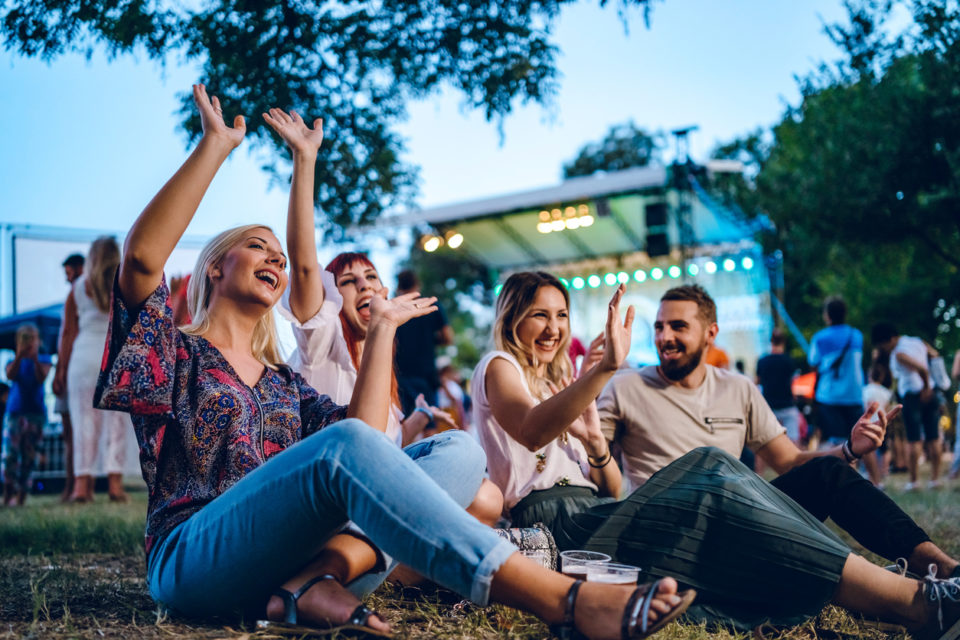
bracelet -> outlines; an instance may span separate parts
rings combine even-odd
[[[608,450],[605,455],[601,457],[602,461],[598,463],[594,463],[592,457],[588,455],[588,464],[593,468],[603,468],[609,463],[612,458],[612,454],[608,447]]]
[[[422,407],[416,407],[413,413],[420,412],[427,416],[428,420],[428,426],[434,423],[434,417],[432,412]]]
[[[852,463],[859,460],[862,457],[855,454],[852,449],[851,441],[849,439],[841,446],[841,451],[847,463]]]

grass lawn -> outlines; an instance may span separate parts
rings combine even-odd
[[[96,503],[88,506],[60,505],[54,496],[31,497],[23,509],[0,509],[0,639],[15,638],[98,638],[204,638],[261,639],[278,637],[239,621],[198,623],[162,616],[145,590],[142,536],[147,496],[142,490],[131,492],[132,501],[125,505],[111,504],[100,494]],[[510,638],[529,640],[550,637],[546,627],[532,617],[498,605],[480,610],[446,590],[397,588],[386,585],[371,598],[373,607],[392,623],[397,638],[495,639]],[[890,495],[928,531],[934,540],[951,555],[960,556],[960,484],[932,492],[902,493],[903,476],[894,476],[888,484]],[[793,639],[836,638],[904,638],[903,633],[886,634],[861,623],[838,608],[828,607],[818,618],[800,627],[769,636]],[[679,623],[668,626],[657,638],[693,640],[716,640],[748,637]]]

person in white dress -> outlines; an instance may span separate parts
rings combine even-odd
[[[73,424],[73,459],[75,478],[74,490],[70,498],[71,502],[86,503],[93,500],[93,478],[96,471],[101,437],[105,437],[106,445],[103,467],[108,477],[108,492],[111,501],[125,502],[129,499],[123,489],[122,478],[126,455],[127,433],[133,429],[128,414],[93,408],[93,396],[102,360],[108,325],[111,293],[114,279],[120,260],[120,249],[112,236],[102,236],[93,242],[90,249],[85,273],[75,281],[65,304],[63,335],[55,383],[69,390],[69,406]]]

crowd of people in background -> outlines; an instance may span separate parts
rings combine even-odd
[[[816,374],[811,413],[800,412],[792,385],[798,368],[785,333],[775,329],[753,380],[716,342],[720,330],[715,300],[697,284],[674,287],[661,295],[653,330],[658,363],[634,369],[628,363],[635,309],[620,307],[627,287],[616,287],[602,332],[587,346],[572,337],[568,288],[548,272],[515,272],[498,293],[490,350],[471,373],[468,393],[460,370],[436,357],[455,337],[438,299],[422,293],[415,272],[401,271],[393,296],[367,254],[341,253],[322,269],[315,253],[314,179],[323,137],[322,119],[307,123],[296,112],[271,109],[262,119],[287,143],[293,162],[285,251],[271,229],[255,224],[225,230],[203,248],[192,275],[168,282],[164,267],[221,165],[245,137],[245,120],[239,115],[228,126],[218,99],[196,84],[192,91],[204,132],[195,150],[134,221],[123,250],[107,236],[62,263],[69,284],[52,386],[67,448],[65,501],[90,503],[97,474],[107,475],[109,500],[123,502],[124,437],[135,432],[148,499],[145,538],[148,590],[159,603],[184,616],[251,614],[270,627],[347,627],[386,636],[391,627],[361,602],[384,580],[434,581],[482,605],[493,600],[530,611],[548,622],[561,637],[645,638],[679,616],[747,630],[765,622],[799,625],[831,601],[858,613],[903,624],[920,638],[960,637],[960,565],[881,490],[892,466],[907,468],[907,490],[941,487],[942,419],[950,381],[944,360],[931,345],[880,321],[869,331],[872,350],[864,377],[865,335],[847,323],[846,302],[834,296],[824,302],[824,328],[813,336],[805,362]],[[24,504],[47,414],[43,389],[53,364],[34,325],[17,330],[15,355],[5,366],[2,457],[5,507]],[[524,556],[493,528],[547,526],[560,550],[589,549],[642,568],[645,584],[626,586],[583,581],[553,571]],[[867,549],[904,569],[892,572],[861,557],[822,523],[829,518]],[[274,308],[292,327],[296,347],[288,360],[280,353]],[[747,454],[765,469],[769,482],[739,460]],[[931,471],[927,483],[920,482],[921,455]],[[951,375],[960,379],[960,353],[955,355]],[[960,473],[957,454],[949,475]]]

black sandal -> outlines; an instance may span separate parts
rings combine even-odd
[[[660,579],[646,586],[647,590],[642,592],[643,586],[636,588],[625,606],[621,626],[621,640],[638,640],[654,634],[681,615],[690,605],[696,597],[696,590],[690,589],[676,594],[682,599],[673,609],[648,628],[648,616],[650,607],[657,594]],[[560,624],[551,627],[551,632],[561,640],[586,640],[585,636],[574,627],[574,609],[579,590],[584,581],[576,580],[567,592],[563,619]]]
[[[262,620],[257,622],[257,628],[262,629],[268,629],[275,633],[280,633],[299,636],[325,636],[343,632],[379,637],[391,637],[390,633],[377,630],[367,625],[371,616],[379,615],[362,603],[355,608],[346,622],[328,627],[308,627],[299,624],[297,613],[297,601],[313,586],[319,582],[326,580],[333,580],[339,582],[336,576],[329,573],[309,579],[295,593],[279,587],[273,594],[281,599],[284,609],[283,620],[279,622]]]

